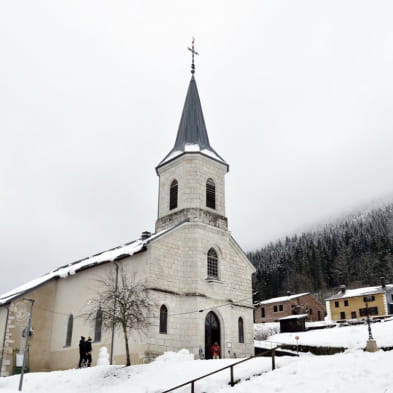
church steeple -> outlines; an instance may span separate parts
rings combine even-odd
[[[166,157],[161,161],[157,167],[158,168],[173,159],[185,153],[194,153],[198,152],[223,163],[228,166],[224,159],[211,147],[208,136],[195,78],[192,76],[189,85],[176,139],[174,146]]]
[[[169,153],[156,167],[156,171],[159,177],[159,192],[158,215],[156,223],[156,232],[178,223],[186,219],[192,222],[197,222],[225,230],[227,230],[227,219],[225,215],[225,176],[229,169],[228,165],[224,160],[210,145],[194,74],[195,74],[194,56],[196,53],[193,45],[191,51],[193,55],[191,70],[191,77],[174,146]]]
[[[194,38],[192,44],[192,48],[188,48],[192,53],[192,59],[191,72],[192,76],[189,84],[184,106],[174,146],[166,157],[158,164],[157,169],[166,163],[187,152],[194,153],[198,152],[225,164],[228,168],[228,165],[225,161],[210,145],[198,91],[194,75],[195,71],[194,54],[199,55],[194,49]]]

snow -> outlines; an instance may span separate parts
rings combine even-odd
[[[384,288],[380,286],[365,287],[353,289],[346,289],[344,293],[342,292],[341,291],[326,300],[330,300],[360,296],[373,295],[371,294],[385,293],[386,290],[389,290],[393,288],[393,284],[389,284]]]
[[[361,349],[365,348],[368,335],[368,329],[366,324],[361,325],[349,326],[338,326],[331,328],[301,332],[274,334],[267,338],[267,342],[277,343],[296,344],[295,336],[299,336],[299,345],[325,346],[336,347],[344,347],[350,349]],[[372,332],[373,336],[379,347],[388,347],[393,346],[393,320],[386,320],[371,324]],[[256,340],[256,346],[265,348],[266,344]]]
[[[276,370],[271,371],[271,358],[256,358],[238,365],[234,369],[234,377],[242,381],[233,387],[229,387],[229,368],[195,383],[195,393],[253,393],[268,392],[313,393],[341,393],[348,392],[367,393],[371,392],[382,393],[393,393],[393,385],[391,365],[393,361],[393,352],[383,352],[369,353],[357,350],[330,356],[318,356],[303,354],[299,357],[276,357]],[[194,360],[185,349],[176,353],[165,354],[150,364],[127,367],[117,366],[105,366],[44,373],[25,373],[23,391],[27,393],[70,393],[83,393],[87,392],[104,393],[158,393],[192,379],[234,363],[240,359],[206,360]],[[5,393],[17,392],[19,379],[18,375],[0,379],[0,392]],[[190,384],[174,392],[180,393],[190,392]]]
[[[101,347],[99,351],[97,362],[97,366],[107,366],[110,364],[109,359],[109,355],[106,347]]]
[[[123,256],[131,256],[140,251],[151,241],[156,238],[173,229],[174,225],[160,232],[154,234],[148,238],[143,240],[139,239],[121,246],[114,248],[81,260],[56,269],[40,277],[18,287],[1,295],[0,296],[0,305],[4,304],[16,297],[54,278],[64,278],[74,274],[83,269],[89,267],[105,262],[113,261]]]
[[[281,320],[298,319],[303,319],[308,317],[308,314],[299,314],[297,315],[292,315],[285,317],[280,318],[279,320],[281,321]]]
[[[263,305],[275,303],[280,302],[284,302],[303,296],[310,294],[308,293],[300,293],[302,294],[298,294],[286,296],[278,297],[265,300],[262,301],[257,304]]]

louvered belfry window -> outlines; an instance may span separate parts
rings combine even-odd
[[[170,186],[170,202],[169,206],[170,210],[177,208],[178,200],[178,184],[177,180],[173,180]]]
[[[218,257],[216,251],[212,248],[208,251],[207,260],[207,272],[208,278],[218,278]]]
[[[215,209],[216,207],[215,185],[214,181],[210,178],[209,178],[206,183],[206,206],[210,208]]]
[[[167,332],[167,323],[168,311],[166,306],[164,305],[162,305],[160,309],[160,316],[159,329],[159,333],[164,334],[168,333]]]

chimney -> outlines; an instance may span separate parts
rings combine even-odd
[[[140,239],[143,240],[145,240],[151,237],[151,233],[148,231],[143,231],[141,234],[141,235]]]
[[[386,284],[385,277],[381,277],[380,279],[381,285],[381,287],[385,289],[386,288]]]
[[[287,291],[287,296],[291,296],[293,294],[289,291]]]
[[[346,286],[344,285],[340,285],[339,288],[342,294],[345,294],[346,290]]]

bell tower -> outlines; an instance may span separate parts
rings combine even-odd
[[[225,176],[229,169],[229,165],[225,161],[210,145],[194,74],[195,70],[194,57],[194,41],[191,50],[193,56],[191,70],[192,74],[187,93],[174,147],[156,167],[156,171],[159,177],[159,188],[158,217],[156,223],[156,232],[186,220],[201,222],[227,230],[227,219],[225,215]]]

